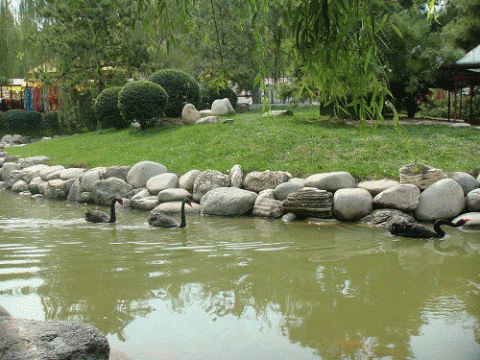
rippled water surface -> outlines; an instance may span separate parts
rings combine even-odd
[[[0,191],[0,302],[13,316],[43,320],[72,320],[91,323],[107,335],[112,345],[138,360],[171,359],[179,360],[254,359],[480,359],[480,233],[448,228],[446,240],[413,241],[392,237],[385,230],[351,224],[321,225],[304,222],[285,224],[278,220],[255,218],[225,218],[201,216],[188,216],[188,228],[177,230],[150,228],[146,221],[147,213],[128,209],[119,209],[116,224],[88,224],[83,219],[84,205],[14,195],[8,191]]]

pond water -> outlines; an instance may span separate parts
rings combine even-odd
[[[407,240],[390,236],[386,230],[352,224],[320,225],[303,222],[285,224],[279,220],[248,217],[226,218],[195,215],[187,216],[188,228],[176,230],[150,228],[146,221],[147,213],[128,209],[119,209],[116,224],[90,224],[83,221],[84,205],[22,196],[0,190],[0,303],[15,317],[45,320],[72,320],[93,324],[106,334],[112,346],[139,360],[254,359],[480,359],[480,233],[448,228],[446,240]]]

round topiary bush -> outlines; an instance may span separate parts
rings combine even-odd
[[[129,83],[122,88],[118,95],[118,107],[124,119],[129,122],[136,121],[140,124],[140,128],[143,130],[149,127],[152,123],[155,117],[163,116],[169,96],[162,86],[147,80],[137,81]]]
[[[10,131],[14,131],[16,132],[28,130],[37,130],[41,128],[42,124],[42,116],[40,112],[34,111],[28,111],[21,109],[13,109],[5,112],[2,117],[7,129]]]
[[[227,87],[218,89],[216,88],[212,88],[208,87],[201,91],[201,100],[199,106],[200,109],[210,109],[212,104],[215,100],[220,99],[228,98],[233,108],[235,108],[238,100],[238,97],[234,90]]]
[[[152,74],[149,78],[149,80],[162,86],[168,94],[169,97],[165,114],[169,117],[180,117],[185,103],[191,103],[195,106],[197,106],[200,99],[200,90],[198,85],[190,75],[182,71],[173,69],[163,69]]]
[[[106,89],[105,89],[99,94],[95,100],[94,105],[94,113],[102,128],[109,128],[113,127],[117,129],[117,130],[126,128],[131,125],[131,121],[124,119],[121,115],[120,110],[118,107],[118,95],[122,88],[123,87],[111,87]]]

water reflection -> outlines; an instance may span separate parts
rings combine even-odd
[[[117,224],[89,224],[83,221],[84,206],[42,199],[21,198],[8,192],[0,192],[0,303],[11,304],[13,299],[29,302],[34,296],[46,319],[68,319],[91,323],[106,333],[111,341],[137,359],[253,359],[287,359],[390,358],[425,357],[429,350],[421,343],[439,332],[434,329],[454,329],[457,336],[443,340],[461,358],[477,358],[480,354],[480,281],[478,233],[464,233],[451,229],[445,241],[416,241],[398,240],[380,229],[347,224],[321,225],[304,223],[284,224],[277,220],[254,218],[225,218],[192,216],[186,229],[157,229],[148,226],[145,213],[132,210],[119,211]],[[16,316],[24,316],[21,309],[9,309]]]

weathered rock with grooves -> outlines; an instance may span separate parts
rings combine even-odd
[[[283,214],[282,202],[275,199],[275,189],[268,189],[260,192],[256,198],[252,212],[252,215],[258,216],[280,218]]]
[[[253,191],[258,193],[264,190],[269,189],[275,189],[278,185],[287,181],[293,177],[288,172],[267,170],[262,172],[254,171],[247,174],[243,182],[244,188],[247,190]]]
[[[200,204],[202,213],[210,215],[231,216],[243,215],[251,212],[253,208],[257,195],[255,192],[232,187],[219,187],[221,188],[216,188],[210,191],[202,197]]]
[[[301,218],[311,217],[326,218],[332,218],[333,198],[333,194],[325,190],[321,190],[313,187],[305,187],[297,191],[288,195],[287,199],[282,202],[283,210],[286,213],[292,213]]]
[[[214,170],[207,170],[200,173],[196,178],[194,183],[193,194],[193,199],[198,202],[206,193],[216,188],[226,187],[230,186],[230,177],[218,171]]]
[[[444,172],[440,169],[435,169],[429,166],[420,163],[418,164],[412,164],[406,165],[399,169],[400,177],[400,184],[412,184],[417,186],[420,190],[424,190],[432,184],[438,181],[447,177]]]
[[[360,223],[368,225],[372,225],[379,226],[384,228],[388,228],[392,223],[397,222],[405,222],[412,223],[416,222],[413,217],[399,210],[395,209],[379,209],[374,211],[360,220]]]
[[[244,175],[242,167],[240,165],[236,164],[231,168],[229,173],[231,185],[232,187],[236,187],[241,188],[243,183],[243,179]]]

